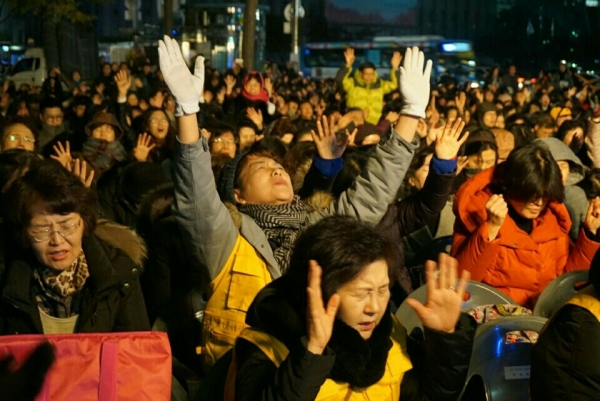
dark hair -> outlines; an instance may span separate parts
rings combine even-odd
[[[314,142],[298,142],[288,151],[283,160],[283,166],[290,176],[292,180],[292,184],[295,192],[297,193],[302,187],[305,176],[309,169],[316,153],[316,148]]]
[[[40,157],[35,153],[22,149],[10,149],[0,153],[0,192],[3,193],[7,192],[16,179],[20,178],[27,170],[41,161]]]
[[[231,125],[227,124],[218,124],[213,127],[209,129],[211,135],[208,141],[209,147],[212,150],[212,146],[216,139],[222,136],[227,133],[231,133],[234,137],[236,144],[236,148],[239,141],[238,141],[235,128]]]
[[[367,147],[355,148],[347,148],[343,155],[344,163],[342,169],[335,179],[331,191],[334,198],[338,198],[342,193],[348,189],[362,172],[368,161],[374,148],[373,146],[365,146]]]
[[[585,191],[587,199],[591,200],[599,196],[600,196],[600,168],[593,168],[588,171],[583,181],[578,184]]]
[[[98,213],[97,203],[90,191],[84,186],[80,179],[53,160],[45,160],[35,164],[18,180],[10,187],[5,197],[5,208],[11,212],[7,214],[7,222],[17,243],[24,248],[28,247],[30,242],[27,229],[35,213],[44,213],[64,215],[72,213],[79,213],[84,223],[84,236],[95,230]]]
[[[170,148],[174,146],[176,134],[176,129],[172,124],[166,111],[162,109],[154,107],[147,109],[142,116],[142,132],[148,133],[150,136],[150,120],[155,112],[161,112],[168,121],[168,132],[165,138],[165,145]]]
[[[314,259],[322,269],[321,286],[325,303],[344,284],[349,282],[356,278],[364,268],[373,263],[382,260],[387,263],[389,280],[394,280],[393,270],[397,263],[393,245],[371,225],[359,221],[354,218],[345,216],[332,216],[324,219],[308,228],[300,235],[295,244],[291,259],[291,263],[286,275],[290,276],[304,295],[307,286],[309,261]]]
[[[288,117],[283,117],[276,120],[269,126],[265,132],[265,137],[272,137],[283,138],[283,136],[289,133],[296,134],[297,130],[296,126]]]
[[[526,202],[547,197],[550,201],[563,202],[564,198],[564,187],[562,181],[562,176],[558,165],[547,148],[537,143],[532,143],[520,147],[513,150],[505,162],[495,167],[492,183],[493,192],[504,194],[509,199]]]
[[[548,114],[540,112],[538,112],[531,117],[534,119],[534,125],[536,125],[540,127],[541,128],[554,128],[556,127],[556,123],[554,119]]]
[[[416,173],[424,164],[427,157],[434,154],[434,148],[431,146],[427,146],[417,150],[408,169],[400,189],[400,194],[402,199],[411,195],[412,195],[419,190],[412,186],[409,183],[410,178],[414,177]]]
[[[568,132],[574,129],[579,128],[583,130],[584,136],[587,129],[587,124],[585,121],[577,119],[572,119],[563,122],[559,128],[556,137],[562,141],[565,137]]]
[[[46,97],[40,104],[40,113],[43,114],[45,110],[45,109],[52,108],[58,108],[62,110],[63,110],[62,104],[58,99],[50,97]]]
[[[496,155],[496,160],[498,157],[498,150],[497,145],[491,142],[483,141],[476,141],[466,145],[464,153],[465,156],[470,156],[479,154],[487,150],[493,150]]]
[[[371,69],[375,70],[376,68],[376,66],[371,62],[367,61],[363,63],[359,66],[359,71],[362,72],[366,69],[370,68]]]

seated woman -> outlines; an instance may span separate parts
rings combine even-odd
[[[390,312],[390,284],[393,279],[394,254],[390,243],[371,226],[347,217],[336,216],[328,218],[307,229],[299,238],[295,246],[289,271],[263,289],[250,307],[246,321],[250,327],[242,332],[236,343],[233,363],[230,367],[225,400],[258,400],[287,399],[310,400],[424,400],[457,399],[465,382],[476,324],[469,316],[460,312],[461,304],[469,274],[465,271],[458,283],[456,261],[448,256],[441,255],[437,279],[435,273],[436,263],[429,261],[427,276],[429,295],[426,305],[409,300],[424,326],[424,340],[411,337]]]
[[[470,271],[473,279],[498,288],[520,305],[532,308],[543,289],[555,278],[565,272],[581,269],[588,269],[595,253],[600,247],[597,231],[600,226],[600,219],[593,215],[594,208],[600,201],[593,201],[588,209],[582,230],[575,245],[570,241],[569,233],[571,222],[564,200],[564,187],[559,167],[546,147],[533,143],[514,150],[504,163],[484,171],[463,184],[455,197],[454,210],[456,216],[455,229],[451,254],[458,259],[460,268]]]
[[[139,331],[150,329],[138,278],[145,255],[145,246],[135,233],[117,225],[97,222],[98,214],[93,197],[77,177],[53,161],[44,161],[33,166],[11,186],[3,199],[5,209],[12,212],[6,214],[9,237],[14,239],[16,247],[3,244],[9,250],[0,268],[2,297],[0,303],[0,334],[57,334],[62,333]]]
[[[531,388],[530,392],[532,401],[559,400],[589,401],[596,400],[600,397],[600,366],[597,362],[600,357],[600,349],[597,342],[600,337],[600,303],[599,299],[600,279],[600,252],[595,255],[590,268],[588,285],[566,303],[560,310],[555,313],[541,334],[532,352],[531,371]]]

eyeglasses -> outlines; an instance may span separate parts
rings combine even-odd
[[[167,119],[163,118],[159,119],[153,118],[149,120],[149,123],[153,124],[164,123],[168,123],[169,121]]]
[[[63,119],[63,115],[48,115],[44,117],[45,120],[50,121],[62,121]]]
[[[226,144],[236,144],[236,140],[226,139],[221,138],[218,138],[214,139],[214,142]]]
[[[43,242],[47,241],[51,239],[54,233],[57,233],[63,237],[67,237],[73,234],[77,231],[81,224],[81,220],[77,223],[71,223],[61,224],[59,230],[55,230],[45,229],[29,232],[29,236],[36,242]]]
[[[8,138],[11,142],[17,142],[21,140],[22,140],[27,143],[35,143],[35,139],[29,136],[13,135],[9,135]]]

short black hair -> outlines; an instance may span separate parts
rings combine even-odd
[[[372,62],[366,61],[367,62],[363,62],[359,67],[359,71],[362,72],[366,69],[370,68],[371,69],[375,70],[376,68],[376,67]]]
[[[559,128],[556,137],[562,141],[565,137],[568,132],[574,129],[579,128],[583,130],[584,136],[587,129],[587,125],[586,121],[581,120],[577,119],[572,119],[563,122]]]
[[[20,178],[25,172],[38,163],[41,162],[41,158],[35,153],[22,149],[15,148],[0,152],[0,192],[5,193],[16,179]],[[6,212],[6,207],[2,209]]]
[[[27,231],[32,218],[37,213],[45,213],[63,215],[67,215],[71,213],[79,213],[84,223],[84,236],[95,230],[98,214],[98,206],[95,198],[92,194],[83,184],[80,179],[53,160],[44,160],[34,165],[19,179],[11,186],[5,196],[5,208],[10,212],[6,214],[8,226],[17,243],[24,248],[29,247],[30,241]]]
[[[536,143],[530,143],[513,150],[505,162],[495,167],[492,183],[492,187],[495,192],[504,194],[509,199],[525,202],[547,197],[550,201],[564,202],[564,186],[562,182],[562,176],[558,165],[548,149],[543,145]]]
[[[45,110],[45,109],[52,108],[58,108],[62,110],[63,110],[62,104],[58,99],[51,97],[45,97],[40,104],[40,113],[43,114]]]
[[[332,216],[324,219],[306,229],[296,240],[292,254],[290,266],[286,274],[292,277],[299,288],[306,289],[308,280],[309,261],[314,260],[322,267],[321,285],[325,303],[343,285],[353,280],[369,265],[378,261],[386,261],[390,283],[394,280],[393,270],[397,263],[393,245],[381,234],[373,226],[347,216]]]

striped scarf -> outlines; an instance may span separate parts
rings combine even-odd
[[[296,195],[291,204],[279,205],[238,205],[239,211],[251,217],[263,231],[267,237],[273,251],[274,256],[279,265],[281,272],[284,273],[289,267],[293,245],[298,235],[306,228],[308,216],[305,203]]]

